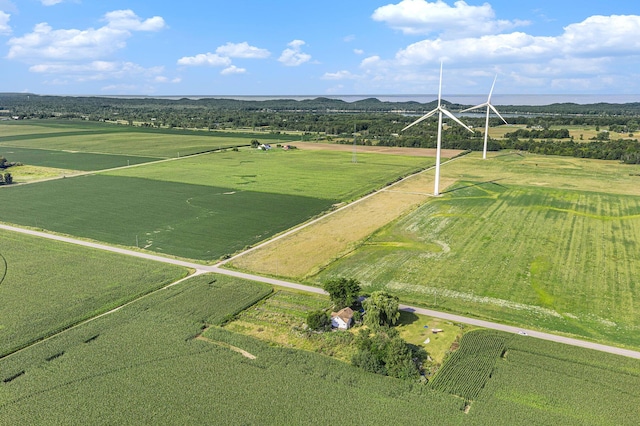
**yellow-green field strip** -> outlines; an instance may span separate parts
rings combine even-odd
[[[240,272],[223,269],[217,266],[208,266],[150,254],[76,239],[7,225],[0,224],[0,229],[6,230],[78,245],[91,248],[103,250],[160,262],[168,263],[193,269],[199,273],[208,272],[216,273],[258,282],[320,294],[325,294],[324,290],[319,288]],[[401,305],[401,309],[415,313],[453,321],[511,333],[524,333],[533,338],[537,338],[579,347],[615,354],[640,360],[640,351],[637,351],[599,344],[572,338],[515,327],[442,312],[405,305]],[[135,303],[131,301],[127,304]]]

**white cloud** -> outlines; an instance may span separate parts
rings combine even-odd
[[[159,75],[160,76],[156,76],[153,81],[157,83],[172,83],[174,84],[179,83],[181,82],[181,78],[177,78],[169,79],[169,78],[165,76]]]
[[[306,44],[303,40],[294,40],[288,44],[289,48],[285,49],[282,53],[278,60],[286,66],[298,66],[304,63],[309,61],[312,56],[301,51],[302,46]]]
[[[232,65],[222,70],[220,74],[223,75],[243,74],[246,73],[246,69],[242,68],[239,68],[234,65]]]
[[[359,80],[360,84],[368,81],[370,91],[383,89],[400,93],[407,92],[433,91],[433,83],[437,84],[437,68],[440,61],[444,61],[448,78],[458,86],[458,93],[471,90],[479,90],[477,79],[491,80],[496,73],[501,73],[502,87],[511,86],[507,90],[518,92],[525,86],[532,91],[603,91],[625,83],[631,91],[640,87],[634,80],[636,73],[625,78],[618,70],[640,68],[640,39],[636,36],[640,31],[640,16],[632,15],[590,16],[581,22],[566,25],[561,34],[552,36],[533,35],[522,32],[461,37],[454,39],[438,36],[413,43],[401,49],[391,58],[372,56],[363,59],[360,64],[361,74],[367,78]],[[340,74],[335,73],[324,76],[337,78]]]
[[[345,70],[343,70],[333,73],[325,73],[322,77],[322,79],[327,80],[337,80],[354,79],[358,79],[360,76],[354,74],[349,71]]]
[[[11,15],[0,10],[0,35],[8,35],[12,32],[11,28],[9,24],[10,17]]]
[[[227,66],[231,65],[231,60],[227,57],[208,52],[209,53],[203,54],[198,54],[194,56],[189,56],[180,58],[177,62],[179,65],[196,66],[200,66],[204,65],[211,66]]]
[[[115,29],[130,31],[160,31],[166,27],[164,20],[162,17],[157,16],[141,21],[139,17],[131,10],[116,10],[105,14],[104,20],[108,22],[108,27]]]
[[[56,30],[46,23],[36,24],[33,31],[21,37],[13,37],[6,43],[10,46],[7,58],[12,59],[22,59],[28,62],[37,62],[44,59],[49,60],[77,61],[87,59],[97,59],[108,55],[126,46],[126,42],[132,35],[131,31],[157,31],[164,28],[164,20],[158,16],[142,21],[130,10],[108,12],[104,17],[108,24],[97,29],[89,28],[84,30],[76,29],[62,29]]]
[[[443,37],[453,37],[463,35],[495,34],[518,26],[527,25],[528,21],[518,21],[496,20],[495,13],[490,4],[486,3],[480,6],[472,6],[463,1],[455,1],[453,8],[441,0],[433,2],[422,0],[403,0],[399,3],[382,6],[375,10],[372,16],[374,20],[384,22],[392,28],[399,30],[406,34],[439,34]]]
[[[509,62],[535,63],[541,60],[550,60],[556,58],[572,58],[587,57],[591,58],[612,57],[623,55],[640,55],[640,40],[633,35],[640,33],[640,16],[593,16],[582,22],[565,27],[564,33],[557,37],[541,36],[534,36],[519,32],[453,40],[434,39],[421,41],[408,46],[396,53],[395,62],[400,65],[417,65],[446,58],[451,61],[484,63]]]
[[[223,56],[234,58],[256,58],[261,59],[269,57],[272,54],[266,49],[258,48],[250,45],[246,42],[238,43],[233,43],[229,42],[222,46],[221,46],[216,49],[216,53]]]
[[[360,49],[354,49],[353,52],[357,55],[362,55],[364,54],[364,50]]]
[[[87,75],[84,79],[104,79],[113,77],[118,78],[123,78],[128,76],[144,74],[149,75],[156,75],[164,71],[162,66],[146,68],[134,63],[125,61],[118,62],[110,61],[93,61],[85,64],[74,64],[62,63],[40,64],[32,66],[28,70],[38,73],[54,74]]]
[[[41,0],[41,3],[45,6],[52,6],[60,3],[64,1],[65,0]]]

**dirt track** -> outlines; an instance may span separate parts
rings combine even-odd
[[[359,153],[381,153],[397,155],[419,156],[432,157],[436,157],[436,149],[420,148],[391,147],[381,146],[366,146],[358,145],[355,150]],[[344,151],[353,152],[353,144],[336,144],[326,143],[304,142],[295,142],[290,144],[300,149],[309,150],[323,150]],[[464,151],[460,150],[442,149],[440,154],[444,158],[451,158]]]

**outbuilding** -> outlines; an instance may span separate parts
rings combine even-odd
[[[348,329],[352,325],[354,312],[351,308],[347,307],[337,312],[331,312],[331,319],[332,327],[340,329]]]

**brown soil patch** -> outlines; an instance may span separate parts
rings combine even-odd
[[[401,155],[427,157],[436,157],[436,149],[420,148],[393,147],[379,146],[364,146],[358,145],[355,151],[363,153],[379,153],[397,155]],[[353,145],[349,144],[336,144],[326,143],[304,142],[295,142],[290,144],[295,146],[300,149],[309,150],[321,150],[344,151],[353,152]],[[462,150],[441,149],[441,156],[444,158],[451,158],[463,152]]]

